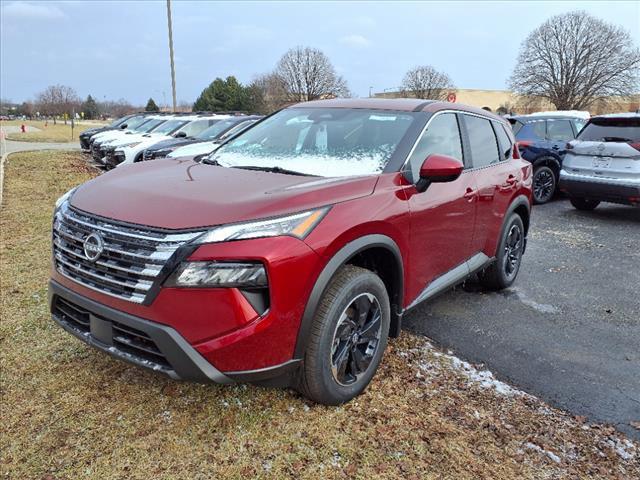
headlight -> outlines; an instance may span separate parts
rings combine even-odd
[[[193,262],[182,262],[165,282],[165,286],[172,287],[222,287],[227,288],[231,287],[244,288],[265,288],[267,284],[267,276],[264,266],[259,263],[239,263],[207,261],[197,261]]]
[[[213,243],[234,240],[249,239],[267,237],[272,237],[286,235],[293,236],[301,239],[305,238],[322,219],[329,210],[329,207],[322,208],[286,216],[265,220],[221,226],[213,229],[206,233],[196,240],[197,243]]]
[[[64,202],[68,200],[78,187],[74,187],[58,198],[55,203],[55,209],[57,210]]]

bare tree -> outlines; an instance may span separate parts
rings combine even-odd
[[[142,108],[137,109],[127,101],[124,99],[120,99],[116,101],[106,100],[108,101],[98,102],[99,109],[103,116],[117,118],[132,113],[137,110],[142,110]]]
[[[81,101],[74,89],[70,87],[62,85],[53,85],[48,87],[42,92],[37,95],[36,100],[37,107],[40,113],[44,115],[53,117],[55,123],[57,116],[71,115],[74,108],[76,109],[80,106]],[[65,123],[66,125],[66,116]]]
[[[540,97],[548,100],[559,110],[586,109],[599,99],[612,96],[626,97],[638,91],[638,75],[640,67],[640,50],[634,44],[630,34],[622,28],[594,17],[584,11],[577,11],[551,17],[528,36],[521,46],[516,66],[509,81],[511,88],[521,95]]]
[[[402,87],[403,93],[407,93],[417,98],[423,99],[446,100],[448,93],[455,88],[451,79],[446,73],[437,71],[433,66],[426,65],[424,66],[418,66],[411,69],[406,73],[402,82]]]
[[[275,73],[267,73],[255,77],[249,86],[250,93],[255,111],[259,113],[268,114],[283,107],[289,103],[291,103],[285,90],[283,83]]]
[[[344,97],[350,95],[346,82],[343,78],[337,74],[328,57],[320,50],[308,47],[298,46],[288,51],[282,56],[277,65],[274,73],[280,84],[287,101],[306,101],[324,98]]]

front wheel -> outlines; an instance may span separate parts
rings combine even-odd
[[[570,202],[576,209],[586,211],[592,211],[598,206],[600,202],[595,200],[592,200],[584,198],[570,197]]]
[[[539,166],[534,168],[533,177],[533,198],[535,204],[544,204],[550,201],[553,197],[556,187],[557,182],[556,180],[556,176],[552,169],[546,166]]]
[[[515,280],[518,274],[524,249],[525,237],[525,230],[521,217],[515,213],[508,218],[500,240],[496,257],[496,261],[479,274],[479,278],[482,285],[491,290],[500,290],[509,287]]]
[[[328,405],[337,405],[349,401],[364,391],[374,375],[380,362],[387,343],[390,320],[390,308],[389,299],[384,283],[376,274],[363,268],[347,265],[338,272],[323,295],[314,319],[300,377],[299,388],[302,393],[315,402]]]

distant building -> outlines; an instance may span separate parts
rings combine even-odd
[[[555,110],[554,106],[544,99],[517,95],[508,90],[455,89],[450,91],[456,95],[456,102],[483,108],[489,108],[492,112],[526,114],[540,111]],[[591,114],[596,114],[620,112],[634,112],[640,108],[640,95],[636,95],[629,99],[624,99],[620,97],[612,97],[597,101],[589,110]],[[397,98],[407,96],[398,90],[389,92],[377,93],[373,95],[378,98]]]

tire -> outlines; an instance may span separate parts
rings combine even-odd
[[[600,201],[587,199],[586,198],[570,197],[570,202],[576,209],[584,211],[591,211],[595,209],[599,205]]]
[[[549,166],[539,166],[534,167],[533,176],[533,198],[535,204],[543,204],[547,203],[552,199],[556,189],[557,181],[555,172]]]
[[[499,290],[510,287],[516,279],[520,267],[524,245],[525,233],[523,222],[519,214],[513,213],[508,219],[502,232],[496,256],[496,261],[479,274],[479,280],[484,287],[491,290]]]
[[[301,393],[315,402],[327,405],[338,405],[348,401],[362,393],[373,377],[380,362],[387,343],[390,321],[390,306],[389,299],[384,283],[376,274],[363,268],[347,265],[335,275],[323,295],[314,318],[298,384]],[[365,319],[361,322],[365,329],[357,327],[358,319]],[[362,316],[358,315],[358,307],[368,314]],[[361,338],[358,332],[367,334]]]

